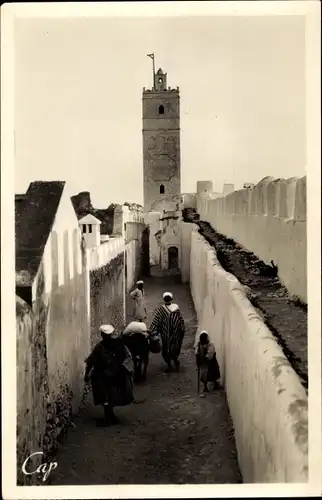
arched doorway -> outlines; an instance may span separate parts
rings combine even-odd
[[[172,246],[168,248],[168,269],[175,270],[179,269],[178,248],[174,246]]]

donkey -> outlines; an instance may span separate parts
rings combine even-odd
[[[146,336],[139,333],[134,333],[130,335],[124,335],[123,338],[124,343],[132,354],[134,365],[134,379],[135,383],[146,380],[148,364],[149,364],[149,355],[150,351],[149,344],[149,340]]]

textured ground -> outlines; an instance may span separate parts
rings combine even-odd
[[[84,407],[75,422],[76,426],[67,433],[55,459],[58,463],[58,467],[51,475],[50,485],[129,484],[238,483],[241,479],[237,461],[233,430],[225,394],[223,390],[211,393],[205,398],[197,396],[197,381],[193,346],[196,327],[196,319],[188,286],[174,283],[173,278],[152,278],[146,282],[147,303],[150,321],[154,309],[158,306],[164,291],[171,291],[183,312],[188,330],[184,343],[181,358],[181,369],[179,373],[163,374],[164,365],[160,354],[151,355],[147,383],[134,387],[137,404],[115,410],[121,421],[120,425],[107,428],[97,428],[92,420],[97,416],[101,416],[101,408],[93,407],[91,393],[87,396]]]
[[[234,241],[217,232],[207,223],[199,221],[200,233],[206,238],[208,242],[216,248],[218,259],[223,267],[229,272],[235,275],[241,283],[249,287],[249,298],[252,303],[259,311],[266,324],[282,348],[286,357],[300,377],[304,386],[308,388],[307,340],[307,307],[298,300],[291,298],[285,288],[277,277],[266,275],[269,270],[256,256],[239,245]]]

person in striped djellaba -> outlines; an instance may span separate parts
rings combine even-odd
[[[179,358],[183,340],[185,333],[185,325],[184,320],[178,305],[172,302],[173,300],[173,295],[169,292],[163,293],[164,304],[157,309],[153,320],[149,329],[150,333],[160,335],[162,343],[162,355],[164,360],[167,365],[166,372],[169,372],[173,370],[172,363],[174,364],[174,368],[178,370],[180,366]]]

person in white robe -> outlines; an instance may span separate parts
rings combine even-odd
[[[137,287],[130,293],[130,297],[134,300],[133,307],[133,320],[136,321],[143,322],[147,317],[147,311],[145,305],[145,301],[144,282],[140,280],[136,283]]]

